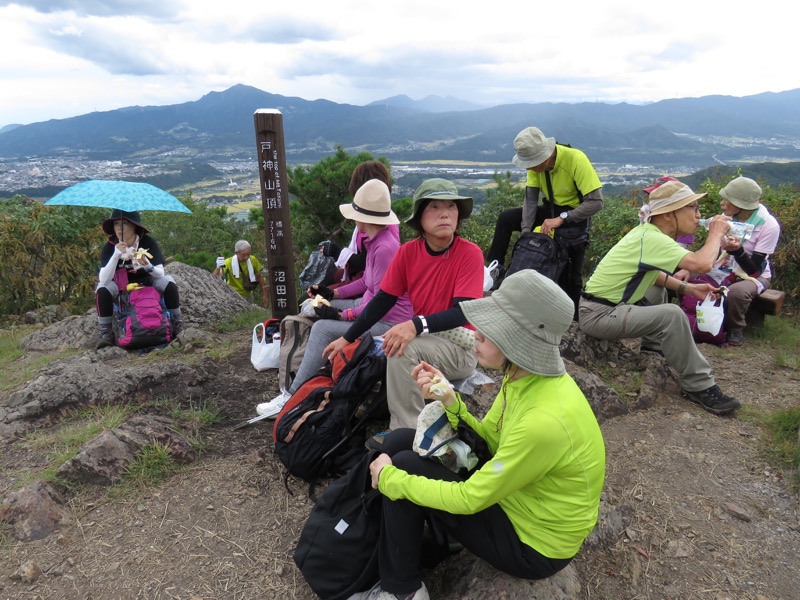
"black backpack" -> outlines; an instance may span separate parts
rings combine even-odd
[[[309,585],[318,596],[330,600],[348,599],[352,594],[369,589],[379,579],[378,562],[378,543],[380,534],[382,498],[379,491],[372,489],[369,465],[380,453],[375,450],[363,455],[360,461],[342,477],[331,482],[314,506],[303,528],[293,555],[294,560]]]
[[[386,405],[385,375],[387,359],[374,353],[374,341],[371,333],[367,332],[358,339],[346,346],[309,381],[302,385],[292,396],[276,418],[273,430],[273,438],[277,455],[289,473],[312,483],[326,475],[337,475],[347,471],[364,452],[363,439],[366,422]],[[376,392],[367,410],[355,417],[360,406]]]
[[[329,285],[334,283],[335,276],[337,268],[335,262],[336,258],[329,256],[325,256],[319,247],[311,252],[307,264],[299,276],[299,281],[301,289],[305,291],[313,285]]]
[[[523,233],[514,246],[510,266],[506,272],[505,277],[524,269],[533,269],[554,281],[558,282],[560,276],[567,263],[567,255],[556,241],[548,235],[540,233]]]

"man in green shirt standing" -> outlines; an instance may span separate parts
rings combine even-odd
[[[264,307],[269,305],[266,284],[261,273],[261,265],[258,259],[252,255],[252,249],[250,243],[245,240],[238,240],[234,248],[234,255],[226,259],[222,257],[217,258],[216,267],[213,272],[214,276],[224,277],[230,287],[245,298],[252,299],[252,291],[260,285]]]
[[[693,234],[700,223],[699,201],[706,194],[696,194],[686,185],[678,181],[669,181],[651,192],[648,203],[640,211],[640,224],[623,237],[601,261],[588,281],[580,302],[579,319],[581,330],[588,335],[603,340],[642,338],[642,349],[663,353],[669,365],[677,371],[682,394],[708,411],[718,415],[730,414],[741,406],[737,400],[724,394],[714,382],[709,364],[694,342],[688,320],[679,305],[667,302],[667,290],[704,299],[710,293],[717,293],[720,289],[704,283],[690,284],[671,276],[677,269],[685,269],[694,273],[708,273],[718,255],[723,238],[730,228],[730,217],[720,215],[712,219],[705,244],[697,252],[691,252],[675,241],[678,236]]]
[[[537,127],[529,127],[519,132],[514,141],[515,155],[512,160],[516,166],[526,170],[525,200],[521,208],[504,211],[498,218],[491,246],[487,254],[487,262],[497,261],[501,266],[499,276],[495,280],[495,289],[504,271],[503,264],[513,231],[530,232],[541,225],[541,232],[553,236],[567,257],[567,263],[558,281],[559,285],[573,301],[577,321],[577,308],[583,283],[582,274],[586,250],[589,240],[590,217],[603,207],[602,185],[592,164],[584,152],[566,145],[557,144],[554,137],[546,137]],[[544,200],[539,203],[540,195]]]

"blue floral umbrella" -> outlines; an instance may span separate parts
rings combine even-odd
[[[44,204],[48,206],[58,205],[96,207],[118,209],[129,212],[153,210],[190,213],[192,212],[173,195],[153,185],[145,183],[109,180],[90,180],[72,186],[63,190]]]

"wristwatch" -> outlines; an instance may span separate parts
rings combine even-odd
[[[559,213],[559,217],[566,221],[566,220],[568,216],[568,212],[566,211]]]

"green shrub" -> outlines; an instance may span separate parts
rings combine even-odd
[[[592,219],[589,245],[587,249],[584,266],[584,280],[588,279],[600,261],[617,242],[632,229],[639,224],[638,215],[638,209],[641,205],[640,201],[634,196],[625,197],[615,196],[605,197],[603,207]]]
[[[491,244],[497,219],[500,213],[510,208],[516,208],[521,206],[524,198],[524,187],[514,183],[512,179],[512,173],[508,171],[502,174],[495,173],[493,177],[494,187],[487,188],[487,199],[484,204],[474,207],[473,215],[462,224],[461,233],[464,237],[480,246],[486,255]],[[509,262],[514,239],[512,239],[506,258],[506,264]]]

